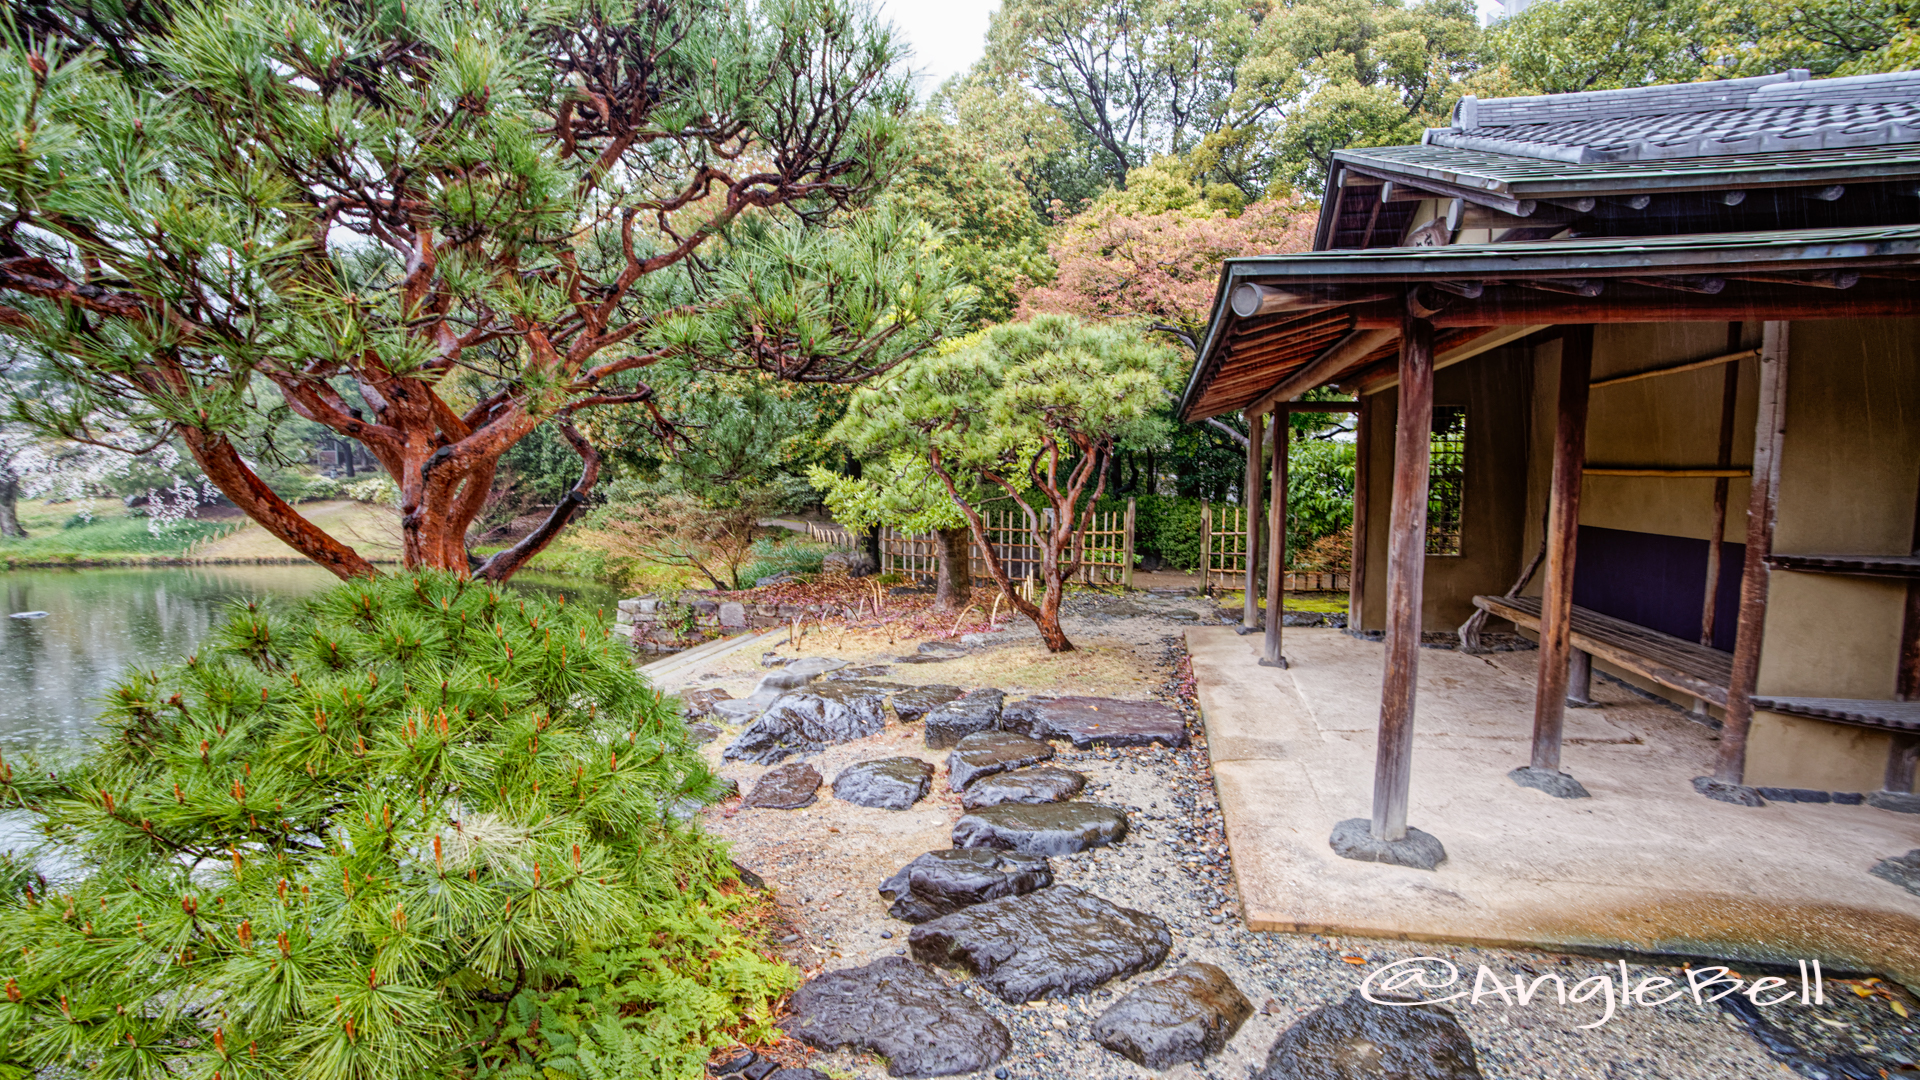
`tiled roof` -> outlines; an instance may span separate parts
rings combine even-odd
[[[1481,100],[1469,97],[1459,102],[1452,127],[1428,129],[1424,145],[1578,164],[1653,161],[1758,153],[1821,150],[1920,142],[1920,71],[1817,80],[1798,70],[1774,76],[1573,94]]]

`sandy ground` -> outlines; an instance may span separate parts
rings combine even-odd
[[[1242,926],[1204,735],[1194,721],[1180,635],[1185,627],[1221,618],[1206,598],[1135,594],[1074,599],[1065,626],[1079,649],[1064,655],[1045,654],[1030,626],[1016,622],[964,659],[932,664],[890,664],[886,681],[1000,687],[1012,696],[1068,691],[1127,698],[1157,698],[1187,709],[1191,748],[1075,751],[1063,743],[1053,764],[1081,771],[1091,780],[1081,799],[1127,808],[1133,831],[1115,847],[1053,859],[1056,879],[1166,919],[1175,936],[1166,967],[1063,1001],[1010,1006],[955,973],[949,979],[997,1016],[1013,1034],[1013,1052],[1000,1065],[1006,1077],[1243,1077],[1263,1063],[1275,1038],[1302,1015],[1345,998],[1371,972],[1396,960],[1439,955],[1472,979],[1480,964],[1502,978],[1562,973],[1570,986],[1595,974],[1619,974],[1619,961],[1601,957],[1249,931]],[[920,756],[938,766],[932,794],[907,812],[876,810],[838,802],[824,785],[815,806],[795,811],[745,809],[736,798],[705,811],[709,826],[733,844],[736,858],[774,887],[785,924],[779,948],[806,973],[860,965],[904,950],[908,925],[891,919],[876,884],[920,853],[950,846],[950,829],[962,811],[946,783],[945,752],[926,750],[919,727],[892,722],[882,734],[808,757],[828,781],[853,762],[897,755]],[[1596,1004],[1507,1006],[1491,995],[1455,1006],[1487,1077],[1703,1080],[1795,1075],[1720,1006],[1682,1003],[1619,1011],[1602,1025]],[[1140,1068],[1091,1041],[1090,1024],[1114,999],[1184,959],[1203,959],[1222,966],[1259,1010],[1219,1057],[1157,1073]],[[1868,985],[1829,982],[1827,1007],[1768,1009],[1768,1018],[1818,1055],[1853,1052],[1875,1063],[1871,1076],[1920,1060],[1920,1032],[1894,1010],[1920,1007],[1902,990],[1889,999]],[[783,655],[825,655],[869,665],[911,653],[918,642],[829,630],[778,651]],[[735,655],[668,688],[719,686],[743,697],[763,672],[758,656]],[[841,1051],[811,1055],[810,1064],[838,1077],[879,1078],[885,1062]],[[749,789],[763,767],[720,761],[735,727],[706,747],[719,771]],[[1675,967],[1629,962],[1630,977],[1685,978]]]

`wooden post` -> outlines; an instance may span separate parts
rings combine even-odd
[[[1203,500],[1200,509],[1200,545],[1201,559],[1200,566],[1202,581],[1201,595],[1210,595],[1212,576],[1211,526],[1211,513],[1210,502]]]
[[[1789,353],[1789,321],[1769,321],[1764,324],[1759,381],[1759,403],[1748,515],[1747,537],[1734,653],[1715,779],[1730,785],[1743,785],[1747,739],[1751,722],[1770,585],[1770,569],[1765,561],[1772,551],[1786,419],[1786,393]]]
[[[1705,594],[1702,610],[1700,644],[1711,647],[1716,629],[1716,604],[1722,572],[1722,548],[1729,492],[1729,477],[1715,478],[1713,493],[1712,528],[1709,539]],[[1720,468],[1731,468],[1738,389],[1739,364],[1729,363],[1724,368],[1718,449],[1716,463]],[[1744,323],[1729,323],[1726,349],[1730,354],[1739,348]],[[1707,710],[1705,701],[1696,701],[1695,711],[1704,715]]]
[[[1371,444],[1374,407],[1370,397],[1360,394],[1357,405],[1354,486],[1353,495],[1349,581],[1349,610],[1347,624],[1349,631],[1358,632],[1363,630],[1367,558]]]
[[[1573,649],[1569,666],[1569,684],[1566,699],[1568,705],[1579,707],[1591,707],[1595,704],[1591,697],[1592,655],[1584,650]]]
[[[1257,596],[1258,576],[1257,555],[1260,549],[1264,470],[1263,428],[1259,414],[1247,413],[1246,418],[1249,436],[1243,496],[1243,506],[1246,512],[1246,561],[1244,581],[1243,627],[1250,630],[1258,627],[1260,615]],[[1279,410],[1273,410],[1273,415],[1279,415]]]
[[[1132,590],[1134,583],[1135,526],[1136,524],[1136,498],[1130,495],[1127,500],[1124,523],[1123,583],[1125,588]]]
[[[1282,631],[1284,616],[1286,521],[1288,494],[1288,465],[1290,434],[1290,415],[1286,409],[1277,406],[1270,413],[1269,441],[1272,445],[1272,492],[1270,498],[1267,547],[1266,621],[1262,662],[1266,665],[1283,668],[1288,666],[1282,651]]]
[[[1584,463],[1593,338],[1592,325],[1570,326],[1563,335],[1548,522],[1547,562],[1543,588],[1535,714],[1530,767],[1536,770],[1559,772],[1572,649],[1570,627],[1579,508]]]
[[[1433,324],[1410,314],[1403,317],[1388,554],[1385,668],[1378,736],[1371,836],[1377,843],[1406,840],[1414,714],[1421,635],[1433,399]]]

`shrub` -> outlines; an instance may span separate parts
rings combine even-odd
[[[771,1003],[795,982],[790,968],[763,958],[737,925],[752,915],[722,849],[670,811],[717,795],[718,787],[669,703],[647,687],[592,613],[443,576],[392,576],[342,585],[286,615],[247,604],[181,665],[131,677],[109,694],[102,739],[80,765],[56,778],[37,766],[0,764],[0,805],[26,808],[63,864],[85,868],[65,881],[13,881],[0,903],[0,1059],[27,1069],[86,1068],[105,1076],[359,1079],[512,1075],[696,1077],[713,1046],[766,1035]]]
[[[817,574],[822,570],[825,556],[830,549],[824,545],[775,537],[768,537],[755,542],[752,548],[753,560],[741,574],[742,583],[751,586],[763,579],[785,572],[797,574]]]
[[[346,497],[359,502],[398,506],[400,497],[397,485],[387,476],[375,476],[341,486],[341,491]]]

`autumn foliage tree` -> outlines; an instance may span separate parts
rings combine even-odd
[[[661,361],[742,365],[804,383],[852,383],[884,371],[943,335],[948,272],[904,237],[898,216],[851,214],[892,167],[910,98],[893,40],[856,0],[762,0],[725,6],[654,0],[457,0],[323,4],[278,0],[216,0],[83,18],[48,15],[0,49],[0,324],[10,346],[42,355],[68,388],[18,417],[60,438],[116,442],[129,431],[181,439],[219,490],[274,535],[343,578],[373,573],[366,559],[271,492],[254,467],[244,435],[249,419],[278,404],[366,447],[399,487],[406,565],[503,580],[549,543],[584,503],[600,474],[601,453],[576,422],[584,410],[622,405],[647,409],[663,435],[672,429],[640,373]],[[483,562],[469,557],[464,536],[487,499],[500,456],[540,425],[552,423],[581,457],[581,477],[532,535]]]

